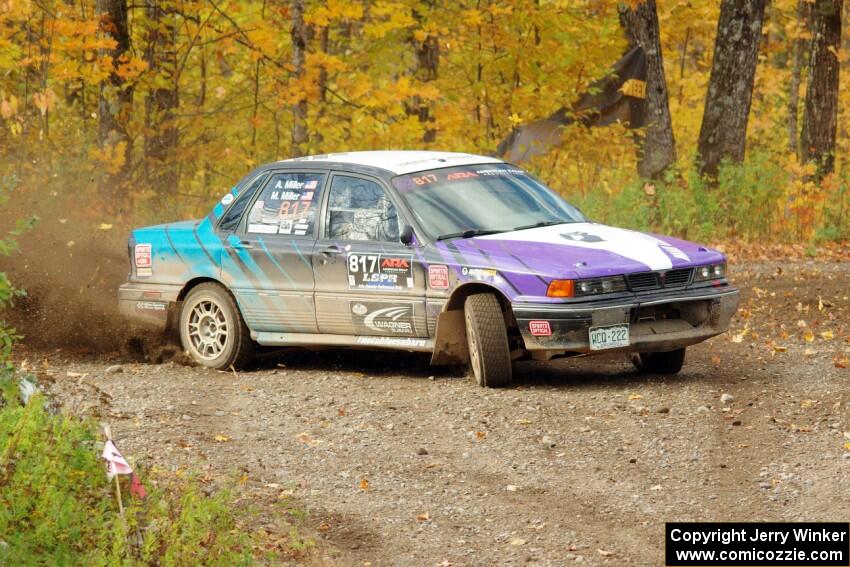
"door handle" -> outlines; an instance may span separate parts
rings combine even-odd
[[[340,254],[342,251],[337,245],[331,245],[322,250],[322,255],[328,257],[334,255]]]
[[[229,243],[230,247],[234,249],[250,249],[254,248],[254,243],[249,241],[241,240],[240,241],[234,242]]]

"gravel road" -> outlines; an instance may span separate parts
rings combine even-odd
[[[309,562],[324,565],[475,566],[662,565],[664,521],[686,520],[848,520],[850,498],[850,357],[850,266],[846,263],[799,262],[788,265],[760,262],[732,275],[742,290],[742,308],[729,334],[689,349],[684,372],[673,378],[640,374],[621,356],[517,364],[512,388],[486,391],[469,380],[431,367],[421,355],[345,351],[285,352],[267,356],[258,371],[237,373],[216,372],[170,362],[163,364],[130,363],[118,357],[72,354],[66,351],[20,350],[17,358],[55,380],[51,390],[70,411],[98,414],[111,425],[124,453],[167,470],[187,467],[221,479],[242,470],[255,486],[279,492],[308,512],[306,528],[319,550]]]

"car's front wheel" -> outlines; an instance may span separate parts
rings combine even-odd
[[[464,310],[471,371],[476,381],[481,387],[500,387],[510,383],[512,376],[511,359],[504,316],[497,298],[493,294],[486,293],[472,295],[466,298]]]
[[[682,369],[685,357],[686,348],[685,347],[671,351],[662,352],[641,353],[632,357],[632,361],[638,369],[657,374],[676,374]]]
[[[248,366],[253,358],[254,344],[250,337],[250,333],[242,318],[234,299],[226,289],[216,283],[203,283],[192,289],[184,300],[179,321],[180,338],[183,348],[198,364],[215,369],[242,368]]]

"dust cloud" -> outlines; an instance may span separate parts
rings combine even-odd
[[[6,235],[18,219],[35,215],[40,218],[35,227],[18,237],[19,250],[8,257],[0,257],[0,270],[6,273],[15,287],[26,291],[26,296],[15,299],[14,306],[5,310],[0,316],[17,329],[26,345],[39,348],[62,348],[66,350],[86,352],[106,352],[123,350],[138,331],[129,327],[128,322],[117,313],[117,288],[126,278],[129,267],[126,244],[130,228],[129,223],[76,200],[72,192],[40,191],[28,188],[15,189],[0,211],[0,235]]]

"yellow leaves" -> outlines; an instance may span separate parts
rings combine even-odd
[[[428,512],[427,511],[419,514],[416,516],[416,520],[420,522],[425,522],[430,520],[430,516]]]
[[[827,331],[822,331],[820,334],[823,340],[828,341],[833,340],[834,338],[834,334],[832,330],[825,330]]]
[[[120,59],[118,64],[115,68],[115,72],[117,76],[126,81],[129,81],[135,79],[141,75],[148,67],[147,63],[142,59],[134,57]]]
[[[807,328],[804,332],[803,337],[806,343],[811,343],[815,340],[815,336],[812,330]]]
[[[106,231],[113,229],[113,225],[108,223],[100,223],[98,227],[99,230]]]
[[[384,37],[394,31],[407,28],[413,26],[415,22],[408,7],[403,2],[379,1],[372,4],[370,11],[371,21],[363,26],[363,31],[366,37],[373,39],[379,39]]]
[[[104,170],[111,175],[115,175],[125,166],[127,143],[124,139],[114,144],[106,144],[101,148],[94,146],[89,149],[89,157],[98,168]]]
[[[477,26],[483,24],[483,16],[480,10],[474,9],[464,10],[461,14],[461,19],[465,25],[470,26]]]
[[[370,484],[367,478],[363,477],[359,482],[359,487],[361,491],[368,491],[370,488]]]
[[[363,4],[359,2],[352,2],[348,0],[326,0],[304,14],[305,23],[320,27],[327,27],[331,22],[340,21],[344,22],[354,20],[360,20],[363,16]]]
[[[217,434],[213,437],[215,441],[221,443],[226,442],[231,440],[231,438],[225,435],[221,434]]]

